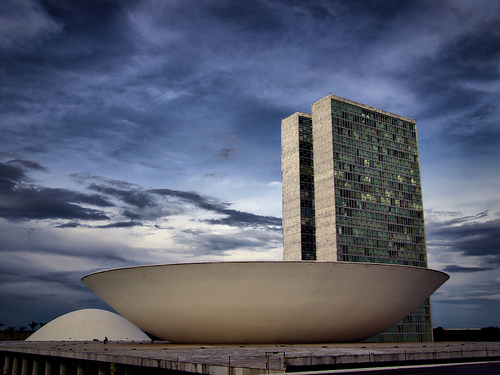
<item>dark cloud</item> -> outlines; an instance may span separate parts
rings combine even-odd
[[[23,273],[18,270],[7,270],[1,267],[0,278],[0,299],[5,302],[2,306],[2,322],[6,325],[26,325],[30,322],[34,321],[47,323],[63,314],[82,308],[90,308],[111,309],[104,302],[80,281],[82,275],[77,272],[39,272]],[[18,285],[27,285],[26,289],[19,290]]]
[[[16,160],[11,160],[7,163],[14,165],[27,169],[35,170],[39,170],[46,171],[46,168],[35,162],[27,160],[21,159],[14,159]]]
[[[59,228],[76,228],[80,227],[81,224],[78,222],[73,221],[66,223],[56,226]]]
[[[251,38],[273,35],[277,36],[283,34],[287,30],[283,22],[283,18],[278,12],[276,8],[272,6],[272,3],[261,1],[257,1],[250,3],[245,2],[241,3],[235,3],[231,1],[226,0],[209,3],[207,7],[207,15],[221,23],[227,28],[233,29],[240,33],[244,34]]]
[[[97,0],[91,0],[84,2],[75,2],[68,0],[53,1],[49,0],[42,0],[44,10],[53,18],[58,20],[65,25],[65,30],[69,33],[81,32],[86,34],[90,32],[98,35],[104,31],[108,31],[106,29],[123,6],[128,1],[105,0],[101,1]],[[87,30],[90,26],[93,30]]]
[[[197,207],[208,211],[219,212],[224,211],[228,206],[228,204],[206,197],[194,192],[190,192],[168,189],[152,189],[148,192],[155,194],[165,197],[169,197],[173,198],[180,199]]]
[[[15,235],[5,236],[0,244],[0,252],[8,259],[10,259],[8,253],[19,253],[21,258],[53,257],[54,259],[60,257],[70,257],[75,264],[84,264],[90,261],[97,261],[106,264],[120,266],[130,265],[134,263],[129,257],[134,252],[133,248],[119,248],[114,244],[99,243],[90,245],[76,236],[67,238],[63,238],[52,234],[39,231],[30,232],[28,231],[16,231],[15,234],[23,237],[16,238]],[[17,272],[21,275],[25,273],[35,274],[39,272],[36,268],[35,263],[26,263],[22,272],[18,272],[20,268],[10,269],[10,272]],[[7,269],[5,265],[2,269]]]
[[[103,228],[107,229],[112,228],[131,228],[139,226],[140,226],[144,225],[140,222],[128,221],[130,222],[118,222],[105,225],[101,226],[97,226],[96,228]]]
[[[453,146],[469,157],[475,157],[490,154],[498,155],[498,144],[500,140],[500,132],[497,127],[498,99],[498,91],[488,86],[496,87],[500,74],[498,67],[498,60],[500,56],[500,33],[497,26],[498,19],[491,20],[466,32],[460,33],[454,38],[444,40],[438,52],[419,61],[415,68],[421,78],[408,83],[426,104],[416,116],[420,122],[437,123],[441,125],[431,131],[436,148]],[[451,9],[451,14],[455,14],[457,19],[466,16],[456,9]],[[438,132],[438,137],[435,136],[434,131]]]
[[[445,227],[463,223],[477,220],[488,216],[488,210],[484,211],[472,216],[462,216],[449,220],[445,221],[441,223],[440,224],[441,227]]]
[[[235,210],[226,209],[216,212],[224,215],[228,215],[224,218],[220,219],[213,219],[207,220],[208,223],[215,224],[220,224],[232,226],[267,226],[272,228],[275,230],[281,231],[281,227],[282,223],[280,218],[268,216],[263,216]]]
[[[39,125],[27,128],[23,121],[5,127],[25,150],[52,147],[65,149],[70,144],[84,152],[86,143],[99,150],[104,158],[134,159],[138,162],[151,161],[164,150],[178,150],[185,154],[198,150],[200,140],[194,137],[189,138],[181,131],[189,126],[192,133],[204,137],[207,128],[226,128],[229,121],[236,137],[245,141],[238,161],[268,173],[271,166],[266,160],[279,158],[279,150],[270,155],[267,147],[279,143],[279,129],[275,121],[295,108],[295,102],[284,105],[264,99],[248,87],[245,77],[248,71],[256,69],[256,88],[265,85],[274,92],[288,92],[290,78],[297,70],[309,75],[313,71],[329,73],[319,61],[326,61],[331,68],[370,71],[369,58],[359,58],[370,54],[370,42],[363,38],[378,38],[379,43],[390,43],[391,20],[410,17],[415,12],[427,14],[422,6],[391,1],[305,4],[298,2],[292,6],[287,2],[253,2],[247,5],[210,1],[194,6],[193,2],[154,4],[143,2],[113,2],[79,4],[69,1],[58,3],[47,1],[42,4],[45,13],[64,27],[64,36],[50,41],[49,46],[11,67],[16,73],[3,78],[15,80],[5,84],[5,112],[14,107],[19,114],[37,114]],[[439,100],[434,97],[423,102],[428,104],[443,103],[440,113],[453,104],[463,109],[465,101],[479,96],[455,88],[436,91],[436,82],[442,86],[451,80],[446,76],[436,81],[436,65],[445,70],[451,57],[457,55],[460,44],[452,37],[441,53],[424,62],[414,59],[420,68],[418,81],[405,70],[399,80],[410,85],[422,84],[429,76],[429,84],[421,88],[421,98],[428,98],[430,93],[437,93]],[[210,150],[217,150],[206,161],[234,160],[235,148],[229,145],[216,145]],[[296,66],[283,71],[271,63],[280,56],[288,62],[287,57],[296,56],[299,47],[305,50]],[[477,134],[477,149],[487,141],[494,143],[486,130]],[[356,25],[356,33],[335,33],[331,30]],[[188,113],[182,109],[194,102],[198,103],[196,112]],[[350,45],[340,55],[336,52],[343,40]],[[274,176],[279,176],[279,162],[272,165]],[[29,140],[14,130],[23,127],[23,134],[32,134]],[[472,108],[484,99],[480,98],[466,105]],[[249,152],[266,157],[247,158]],[[482,37],[474,34],[471,46]],[[309,91],[323,90],[316,83]],[[13,77],[28,77],[18,83]],[[320,91],[314,98],[319,98],[327,92]],[[398,53],[391,48],[383,53]],[[324,52],[326,59],[316,58]],[[355,14],[362,22],[355,22]],[[279,53],[272,54],[276,46]]]
[[[78,70],[87,70],[100,66],[104,69],[104,63],[119,59],[129,45],[123,33],[124,24],[122,20],[123,10],[127,5],[128,1],[112,1],[114,0],[77,2],[69,0],[58,1],[44,0],[42,5],[45,11],[53,21],[62,26],[65,37],[54,41],[49,47],[37,52],[46,58],[51,60],[63,68],[67,68],[69,64],[73,64],[71,68]]]
[[[0,186],[1,192],[5,192],[12,191],[15,187],[18,182],[24,180],[25,176],[23,169],[3,163],[0,163]]]
[[[2,265],[0,276],[0,285],[3,285],[11,283],[30,282],[47,282],[64,285],[76,290],[85,290],[85,286],[80,283],[81,276],[75,272],[64,271],[60,272],[31,272],[28,274],[20,274],[15,270],[11,270]]]
[[[63,189],[57,189],[37,187],[30,185],[22,185],[25,178],[24,172],[21,168],[0,162],[0,217],[13,220],[70,219],[97,220],[105,220],[110,218],[102,211],[84,207],[79,204],[88,204],[100,207],[110,207],[113,205],[99,195],[95,194],[90,195]]]
[[[226,147],[219,150],[218,149],[217,155],[221,158],[227,160],[231,158],[235,153],[238,150],[233,148],[227,147]]]
[[[456,252],[467,256],[480,257],[486,268],[494,267],[496,268],[500,267],[500,219],[485,221],[479,221],[476,219],[485,217],[487,213],[486,211],[474,216],[467,216],[440,223],[432,223],[427,225],[428,244],[444,251]],[[455,266],[450,266],[455,272],[460,270]],[[469,270],[466,266],[462,272]]]
[[[450,216],[461,216],[463,215],[462,211],[456,210],[450,210],[430,209],[425,209],[425,213],[427,214],[441,216],[441,215]]]
[[[131,220],[138,220],[143,218],[143,215],[141,214],[128,209],[124,209],[122,213],[125,217]]]
[[[38,46],[55,34],[61,32],[61,26],[51,18],[37,1],[29,1],[5,0],[0,3],[0,23],[2,24],[0,40],[0,49],[2,49],[4,54],[17,54],[25,52],[30,49]]]
[[[224,255],[227,251],[245,248],[251,246],[251,241],[240,236],[237,237],[233,236],[216,234],[204,230],[196,229],[189,229],[176,234],[176,238],[177,242],[181,243],[188,247],[193,255]]]
[[[487,271],[495,270],[497,268],[485,267],[467,267],[456,265],[447,265],[443,270],[444,272],[459,273],[471,273]]]
[[[25,278],[24,281],[42,283],[51,283],[63,285],[64,287],[69,288],[75,291],[87,292],[88,288],[80,281],[81,277],[78,272],[45,272],[43,273],[36,273],[32,274],[30,278]]]
[[[81,225],[77,220],[110,220],[109,215],[102,211],[81,206],[88,205],[104,208],[117,207],[107,198],[114,198],[133,208],[122,207],[122,215],[131,220],[114,222],[98,226],[98,228],[120,228],[142,226],[142,222],[185,212],[189,204],[192,208],[205,210],[225,217],[218,219],[206,219],[206,223],[234,226],[266,226],[279,230],[281,226],[281,218],[257,215],[251,213],[230,209],[229,204],[197,193],[168,189],[155,189],[145,190],[138,186],[122,181],[104,179],[94,176],[75,176],[83,181],[89,178],[101,180],[104,184],[91,183],[87,188],[100,194],[90,194],[64,189],[54,189],[22,184],[26,177],[24,170],[11,164],[0,163],[0,193],[6,203],[0,206],[0,216],[12,220],[66,219],[71,222],[56,225],[60,228],[75,228]],[[167,198],[167,202],[159,202],[157,197]]]
[[[112,187],[99,185],[95,184],[91,184],[88,188],[91,190],[96,191],[103,194],[117,198],[128,204],[139,208],[143,208],[155,205],[156,202],[154,201],[153,196],[141,190],[137,189],[127,190],[119,189]]]
[[[438,57],[439,65],[433,67],[440,70],[441,76],[448,78],[451,85],[458,80],[487,81],[495,80],[500,78],[500,73],[498,70],[498,58],[500,55],[500,33],[496,25],[485,24],[474,33],[467,33],[451,41],[442,49]]]

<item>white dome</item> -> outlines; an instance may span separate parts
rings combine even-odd
[[[96,309],[84,309],[71,312],[61,316],[53,320],[38,330],[26,339],[26,341],[91,341],[95,339],[102,340],[106,337],[112,341],[150,341],[149,337],[142,331],[127,320],[119,315],[108,311]]]

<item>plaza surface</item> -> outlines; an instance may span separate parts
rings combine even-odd
[[[33,361],[38,363],[49,358],[53,363],[52,367],[59,365],[57,361],[65,362],[64,366],[83,367],[82,362],[100,363],[106,368],[112,363],[127,369],[123,372],[131,373],[136,372],[147,373],[147,370],[169,370],[185,372],[223,375],[236,374],[283,373],[288,371],[351,367],[371,367],[383,364],[396,364],[400,366],[406,364],[473,361],[498,360],[500,356],[500,342],[478,342],[462,343],[458,342],[438,343],[403,343],[381,344],[375,343],[287,345],[180,345],[163,342],[146,343],[102,342],[35,342],[12,341],[0,343],[1,360],[6,363],[11,360],[10,367],[16,360],[18,368],[24,365],[33,367]],[[68,366],[68,360],[75,363]]]

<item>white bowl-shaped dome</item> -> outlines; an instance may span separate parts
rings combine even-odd
[[[81,280],[118,312],[143,330],[173,343],[265,343],[352,342],[370,337],[394,325],[411,312],[449,278],[441,272],[423,268],[376,264],[337,262],[280,262],[228,262],[179,264],[146,266],[108,270],[87,275]]]
[[[150,341],[149,337],[137,327],[119,315],[108,311],[96,309],[84,309],[71,312],[61,316],[49,322],[27,338],[26,341],[91,341],[95,339],[102,340],[106,337],[112,341]]]

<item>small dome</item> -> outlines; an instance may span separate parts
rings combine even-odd
[[[91,341],[95,339],[102,340],[106,337],[112,341],[150,341],[149,337],[141,330],[124,318],[117,314],[108,311],[96,309],[84,309],[71,312],[61,316],[53,320],[38,330],[26,339],[26,341]]]

